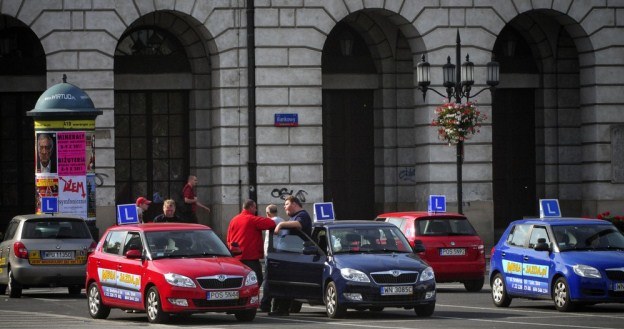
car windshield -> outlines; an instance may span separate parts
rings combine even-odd
[[[149,251],[153,259],[166,258],[189,257],[229,257],[232,255],[225,245],[212,230],[176,230],[174,231],[151,231],[145,233]]]
[[[579,250],[624,250],[624,235],[620,232],[612,225],[596,224],[598,225],[557,225],[552,227],[556,242],[560,251]]]
[[[24,227],[22,233],[22,239],[92,239],[91,235],[85,222],[78,219],[72,219],[55,218],[51,219],[43,219],[29,220],[24,223]]]
[[[404,236],[398,228],[387,226],[382,227],[346,227],[334,228],[329,231],[330,242],[329,245],[334,254],[347,253],[376,253],[399,252],[413,252]]]
[[[457,236],[461,235],[466,236],[473,236],[478,234],[466,218],[433,218],[431,219],[423,219],[416,221],[419,235],[430,236],[445,236],[452,235]]]

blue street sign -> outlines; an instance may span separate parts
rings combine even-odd
[[[298,125],[298,114],[296,113],[276,113],[274,117],[274,126],[277,127],[297,127]]]
[[[561,211],[559,206],[558,199],[541,199],[539,200],[540,208],[540,218],[561,217]]]
[[[430,195],[429,198],[428,208],[428,212],[434,212],[432,213],[442,212],[446,212],[446,197],[443,195]]]
[[[54,197],[42,197],[41,200],[41,209],[42,213],[58,213],[58,198]]]
[[[315,203],[314,206],[314,220],[317,221],[335,220],[334,211],[332,202],[327,202],[323,203]]]
[[[119,225],[132,224],[138,224],[139,222],[138,214],[137,209],[135,204],[126,204],[122,205],[117,205],[117,222]]]

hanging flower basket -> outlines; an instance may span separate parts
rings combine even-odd
[[[624,234],[624,216],[616,216],[612,215],[609,211],[604,211],[606,212],[601,213],[596,216],[596,218],[608,221],[612,223],[618,230]]]
[[[435,117],[431,125],[438,128],[438,138],[443,141],[447,142],[449,145],[456,144],[461,141],[465,141],[480,131],[481,123],[487,118],[485,114],[481,113],[474,102],[468,102],[464,104],[447,102],[435,109]]]

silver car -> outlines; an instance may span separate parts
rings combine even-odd
[[[85,283],[86,273],[86,262],[88,254],[95,248],[96,243],[93,239],[86,223],[81,217],[61,214],[53,215],[20,215],[15,217],[10,221],[5,234],[0,243],[0,295],[6,293],[12,298],[21,298],[22,290],[32,287],[68,287],[69,294],[80,294],[81,290]]]

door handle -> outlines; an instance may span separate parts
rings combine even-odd
[[[528,261],[529,260],[529,256],[526,256],[526,254],[523,258],[524,261]]]
[[[505,252],[501,252],[501,257],[505,257],[506,255],[506,253]]]
[[[117,268],[118,270],[122,269],[122,265],[118,265]]]
[[[275,261],[270,261],[267,263],[271,266],[275,267],[279,266],[280,263]]]

